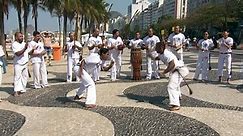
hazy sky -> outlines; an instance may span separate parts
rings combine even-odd
[[[50,13],[45,11],[39,10],[38,23],[38,29],[41,30],[49,30],[54,31],[58,30],[58,25],[57,18],[55,17],[51,17]],[[131,5],[132,0],[104,0],[108,3],[113,3],[113,7],[112,5],[111,11],[117,11],[123,14],[123,15],[127,14],[127,8],[130,3]],[[8,19],[5,19],[5,31],[8,32],[17,28],[18,28],[18,24],[17,13],[15,9],[10,7],[9,11],[9,15]],[[31,13],[30,13],[28,21],[28,24],[32,24],[34,27],[34,22],[32,18],[31,17]]]

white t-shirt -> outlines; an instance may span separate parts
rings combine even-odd
[[[84,59],[85,63],[84,68],[90,75],[95,69],[96,68],[100,65],[101,65],[102,61],[101,62],[100,55],[97,53],[92,53]]]
[[[66,44],[68,51],[68,57],[75,58],[80,58],[79,51],[75,49],[76,50],[72,50],[74,49],[72,48],[74,44],[74,41],[70,42],[69,40]],[[75,41],[75,45],[79,47],[83,47],[82,46],[79,41]]]
[[[219,45],[219,52],[222,53],[228,53],[232,52],[231,47],[230,49],[225,46],[225,43],[228,45],[232,46],[233,44],[233,39],[231,37],[227,37],[226,39],[222,37],[222,39],[221,37],[218,41]]]
[[[183,45],[186,41],[184,34],[180,33],[176,34],[175,33],[171,33],[168,38],[168,41],[167,41],[169,44],[169,46],[176,45],[176,46],[181,45]],[[177,50],[176,48],[177,52],[182,53],[183,52],[183,48],[181,48]]]
[[[111,47],[113,45],[116,47],[114,48],[111,50],[110,49],[110,54],[112,58],[115,58],[121,55],[121,50],[118,50],[118,45],[124,44],[123,43],[123,42],[121,38],[122,37],[117,37],[116,39],[112,37],[113,38],[109,38],[108,41],[108,45],[106,46]]]
[[[102,44],[102,40],[101,37],[97,36],[98,37],[93,37],[93,36],[89,38],[87,45],[89,47],[95,46],[101,44]],[[98,47],[95,47],[91,50],[88,51],[91,53],[98,53],[99,49]]]
[[[38,54],[44,51],[45,49],[44,48],[44,44],[42,42],[38,42],[38,43],[34,41],[32,41],[29,43],[29,47],[33,48],[38,47],[34,50],[33,54]],[[37,63],[45,61],[44,60],[44,56],[38,56],[34,57],[31,57],[32,64],[33,63]]]
[[[211,49],[214,45],[213,41],[211,40],[213,39],[202,39],[198,41],[198,44],[199,48],[203,50],[203,51],[207,51],[210,50],[210,47]]]
[[[130,47],[135,48],[141,48],[142,44],[143,44],[143,40],[141,39],[132,39],[129,44]]]
[[[159,40],[158,36],[154,35],[152,37],[148,36],[146,36],[143,40],[143,44],[147,45],[148,46],[148,50],[146,50],[147,56],[153,57],[154,58],[158,55],[156,51],[155,52],[156,43],[160,42],[160,38]]]
[[[19,56],[18,57],[15,53],[20,51],[25,48],[25,44],[27,43],[24,42],[20,43],[16,41],[14,42],[13,42],[12,46],[12,50],[14,53],[14,58],[13,63],[16,64],[24,65],[24,64],[28,63],[29,59],[29,57],[28,52],[32,50],[31,49],[29,46],[22,55]]]
[[[170,61],[174,60],[175,68],[176,70],[176,68],[184,66],[184,65],[183,61],[179,60],[181,61],[178,61],[177,57],[170,51],[166,49],[165,49],[163,54],[159,54],[159,57],[162,62],[167,66],[168,66],[169,62],[172,62]]]

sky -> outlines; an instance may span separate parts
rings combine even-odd
[[[38,18],[38,29],[40,30],[44,30],[57,31],[58,29],[58,22],[57,17],[52,17],[48,11],[46,11],[38,10],[39,13]],[[15,9],[11,7],[10,6],[9,12],[9,16],[7,20],[5,17],[5,30],[7,33],[18,28],[18,24],[17,13]],[[126,16],[128,8],[127,10],[127,8],[132,2],[132,0],[106,0],[104,1],[111,4],[112,2],[113,4],[111,11],[117,11]],[[34,22],[32,18],[31,19],[31,14],[29,15],[28,24],[32,24],[34,27]]]

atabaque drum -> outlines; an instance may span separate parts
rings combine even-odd
[[[131,61],[133,69],[133,80],[141,80],[141,70],[142,60],[142,56],[141,49],[139,48],[134,48],[136,49],[132,49],[131,52]]]

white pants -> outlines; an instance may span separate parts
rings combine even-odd
[[[93,74],[93,80],[96,81],[100,80],[99,77],[100,77],[100,73],[101,69],[100,65],[97,65],[94,70],[92,76]]]
[[[155,60],[148,56],[146,57],[147,63],[147,74],[146,78],[147,78],[151,79],[152,75],[156,78],[159,78],[158,63],[159,62]]]
[[[84,70],[83,69],[83,73],[80,78],[81,80],[80,88],[77,90],[76,95],[80,96],[84,96],[86,93],[87,97],[86,95],[86,100],[85,104],[95,104],[96,102],[96,89],[95,84],[93,80],[89,74]],[[77,67],[79,67],[78,65]]]
[[[22,65],[16,64],[14,64],[14,91],[17,92],[17,91],[26,92],[26,88],[28,77],[28,71],[27,64]]]
[[[111,80],[115,80],[120,77],[120,74],[122,62],[121,55],[120,55],[116,57],[111,56],[112,60],[113,58],[115,62],[113,66],[110,71],[111,79]]]
[[[100,70],[100,65],[96,64],[87,64],[89,65],[85,65],[85,69],[87,73],[91,75],[92,79],[96,82],[98,79],[99,81],[99,76],[100,72],[101,68]]]
[[[47,77],[47,73],[46,66],[45,62],[37,62],[32,64],[33,66],[33,75],[34,87],[36,88],[40,88],[48,85]],[[41,79],[42,83],[40,81]]]
[[[168,104],[173,105],[180,106],[180,104],[179,97],[181,96],[180,85],[181,82],[183,78],[180,76],[186,77],[184,76],[188,75],[189,71],[187,67],[183,67],[176,71],[172,73],[170,73],[168,86],[167,87],[167,91],[168,89],[170,103]],[[179,75],[178,71],[181,73]]]
[[[227,74],[228,75],[227,78],[231,78],[231,68],[232,58],[232,54],[219,54],[218,65],[218,76],[223,76],[223,73],[224,63],[226,64],[226,68]]]
[[[209,60],[209,52],[201,52],[200,50],[198,57],[198,59],[195,73],[194,78],[197,79],[198,79],[200,73],[201,75],[202,73],[202,80],[208,80]]]
[[[78,61],[79,63],[79,58],[74,58],[68,57],[67,62],[67,82],[72,82],[72,75],[74,66],[77,65]],[[76,75],[75,74],[76,78],[76,81],[80,81],[79,77]]]

